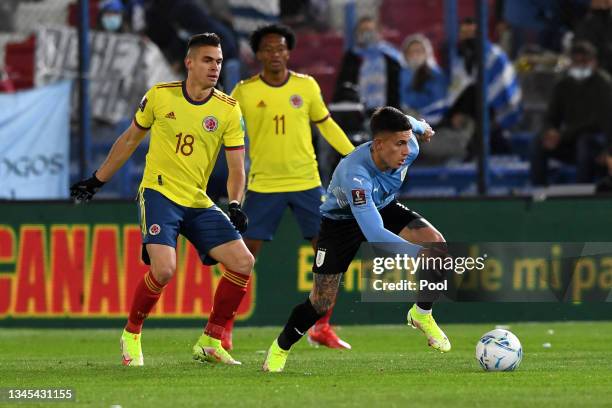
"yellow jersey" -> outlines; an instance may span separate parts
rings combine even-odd
[[[201,101],[193,101],[186,92],[185,81],[156,84],[150,89],[142,99],[134,118],[135,125],[144,130],[150,129],[150,143],[143,176],[140,188],[149,188],[157,191],[179,205],[196,208],[208,208],[214,204],[206,193],[207,184],[222,144],[228,149],[244,149],[244,127],[240,106],[236,100],[213,88],[209,97]]]
[[[248,179],[248,189],[257,192],[267,193],[272,192],[290,192],[310,189],[321,185],[311,133],[310,122],[322,122],[330,116],[322,97],[319,85],[311,76],[290,72],[287,81],[279,86],[269,85],[258,75],[242,81],[236,86],[231,95],[240,103],[244,116],[249,144],[250,169]]]

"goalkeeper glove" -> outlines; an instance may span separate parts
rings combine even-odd
[[[94,172],[92,176],[88,179],[82,180],[74,184],[70,188],[70,194],[75,203],[87,202],[90,201],[97,192],[105,183],[99,180],[96,176],[96,172]]]
[[[248,226],[248,218],[246,214],[242,211],[240,203],[236,201],[231,201],[228,207],[228,211],[230,220],[240,234],[241,233],[245,232]]]

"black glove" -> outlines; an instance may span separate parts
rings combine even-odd
[[[86,202],[90,201],[97,192],[105,183],[99,180],[96,176],[96,172],[94,172],[92,176],[88,179],[82,180],[74,184],[70,188],[70,194],[75,203]]]
[[[229,204],[228,209],[229,216],[230,220],[237,230],[241,233],[245,232],[248,226],[248,218],[244,212],[243,212],[239,203],[234,201]]]

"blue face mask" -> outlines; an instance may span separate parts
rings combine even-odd
[[[122,14],[106,14],[102,16],[101,21],[103,28],[107,31],[115,32],[119,30],[122,24]]]

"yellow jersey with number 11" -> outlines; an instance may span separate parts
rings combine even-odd
[[[244,115],[249,143],[249,156],[251,163],[248,179],[248,190],[263,193],[301,191],[321,186],[312,138],[310,124],[325,121],[330,116],[322,98],[320,89],[315,79],[307,75],[290,72],[284,85],[275,86],[267,83],[258,75],[242,81],[236,87],[230,95],[239,102]]]
[[[140,188],[149,188],[157,191],[179,205],[196,208],[208,208],[214,204],[206,194],[207,183],[222,144],[228,149],[244,149],[244,127],[240,106],[236,100],[213,88],[209,97],[201,101],[195,101],[190,98],[183,81],[158,84],[152,87],[143,98],[135,115],[134,122],[140,129],[151,130],[150,146],[146,158],[146,163]]]

